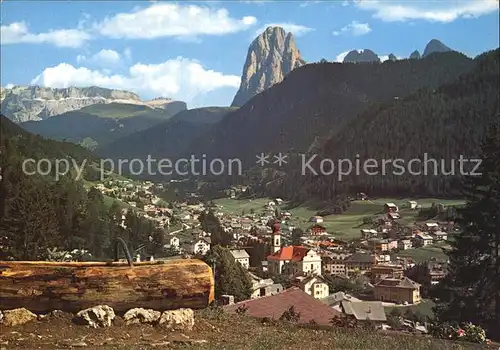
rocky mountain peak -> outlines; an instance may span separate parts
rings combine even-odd
[[[440,41],[436,39],[432,39],[426,46],[422,57],[425,57],[433,53],[440,52],[446,52],[453,51],[452,49],[445,45]]]
[[[376,62],[380,62],[380,59],[378,55],[373,52],[374,51],[367,49],[363,49],[365,50],[353,50],[348,53],[345,57],[343,61],[343,63],[355,63]]]
[[[397,58],[394,54],[390,53],[388,57],[388,60],[393,61],[397,61]]]
[[[268,27],[265,31],[258,36],[251,44],[249,48],[243,69],[240,87],[234,98],[231,106],[236,107],[240,107],[253,97],[273,85],[282,81],[286,75],[294,69],[304,65],[305,61],[301,58],[300,53],[296,46],[294,37],[292,33],[287,33],[282,27]]]
[[[84,107],[96,104],[117,103],[121,103],[139,105],[145,105],[153,108],[172,109],[179,111],[186,109],[186,104],[180,101],[166,100],[160,100],[143,102],[137,94],[129,91],[104,88],[95,86],[84,87],[51,88],[32,85],[34,86],[15,86],[11,88],[4,88],[0,91],[1,113],[15,122],[22,122],[34,120],[42,120],[66,112],[78,110]]]
[[[418,50],[416,50],[412,52],[409,57],[411,59],[420,59],[421,57],[421,56]]]

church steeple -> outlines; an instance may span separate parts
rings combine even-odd
[[[273,224],[272,229],[272,252],[273,254],[277,252],[281,249],[281,239],[280,226],[279,222],[277,222]]]

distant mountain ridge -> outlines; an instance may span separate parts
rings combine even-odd
[[[361,50],[351,50],[344,58],[342,62],[345,63],[357,63],[378,62],[382,62],[386,60],[396,61],[398,58],[392,53],[387,56],[382,56],[378,55],[370,49],[365,49]],[[422,56],[418,50],[413,51],[410,55],[408,59],[420,59],[434,53],[450,52],[455,50],[450,48],[437,39],[432,39],[425,47],[423,55]]]
[[[105,104],[95,104],[84,107],[78,110],[66,112],[40,121],[31,121],[20,123],[22,127],[31,132],[46,137],[57,140],[67,140],[84,146],[92,150],[99,146],[110,143],[119,138],[143,130],[167,120],[177,114],[178,109],[167,110],[140,105],[125,103],[118,103],[114,102]]]
[[[155,99],[151,101],[142,101],[138,95],[132,92],[121,90],[108,89],[94,86],[88,87],[51,88],[35,86],[15,86],[11,88],[1,88],[0,92],[1,112],[10,119],[16,122],[22,122],[36,120],[41,120],[70,111],[74,111],[92,105],[98,104],[121,103],[146,106],[152,108],[164,109],[168,112],[185,110],[187,107],[185,102],[168,99]]]
[[[301,66],[305,65],[305,61],[301,58],[300,51],[297,49],[294,38],[292,33],[287,33],[282,27],[268,27],[265,31],[258,36],[251,44],[248,51],[242,74],[241,85],[235,96],[231,105],[233,107],[241,107],[254,96],[275,84],[281,82],[285,76],[293,70]]]
[[[290,161],[298,154],[317,149],[321,149],[327,140],[336,137],[350,120],[363,111],[377,104],[403,98],[423,88],[436,88],[445,83],[453,81],[459,76],[470,71],[474,66],[473,60],[457,52],[449,52],[430,56],[420,60],[402,60],[377,64],[357,64],[321,63],[308,64],[293,71],[281,82],[255,96],[241,108],[226,115],[219,123],[211,125],[185,149],[182,158],[192,155],[206,155],[206,159],[239,159],[248,170],[249,184],[268,178],[261,175],[262,171],[272,170],[269,175],[274,177],[275,172],[287,171],[286,166],[278,170],[274,169],[272,162],[264,169],[254,167],[256,156],[262,153],[276,155],[280,152],[287,154]],[[223,176],[211,179],[213,186],[241,183],[242,179]]]

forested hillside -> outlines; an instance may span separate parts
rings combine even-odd
[[[132,248],[149,241],[147,236],[154,233],[154,229],[131,211],[126,218],[129,229],[123,230],[119,225],[121,218],[120,208],[116,204],[109,208],[105,205],[103,195],[96,189],[87,190],[83,185],[83,180],[77,180],[75,168],[57,181],[54,172],[44,176],[39,174],[27,175],[23,170],[23,160],[30,158],[36,160],[47,159],[53,165],[56,159],[67,159],[81,166],[86,159],[89,165],[96,159],[89,151],[70,143],[47,140],[27,132],[3,116],[0,116],[0,167],[1,171],[0,192],[0,260],[9,258],[29,260],[49,258],[47,248],[63,250],[83,249],[89,252],[91,259],[100,259],[113,256],[113,239],[119,235],[128,240]],[[84,178],[91,175],[92,167],[86,166],[83,174]],[[35,172],[36,168],[30,163],[28,170]],[[43,164],[41,170],[45,171],[48,164]]]
[[[444,83],[452,81],[473,67],[473,61],[465,56],[455,52],[450,52],[432,55],[422,60],[387,61],[383,63],[353,64],[323,63],[311,64],[295,69],[284,80],[256,96],[238,110],[230,113],[218,124],[213,125],[210,132],[202,137],[190,147],[190,153],[204,152],[211,157],[226,158],[238,157],[243,161],[255,162],[255,155],[261,152],[294,151],[306,151],[316,138],[320,138],[319,143],[342,129],[342,126],[358,113],[379,102],[404,97],[422,88],[434,88]]]
[[[478,158],[480,154],[480,145],[490,124],[500,121],[499,98],[499,60],[500,51],[498,49],[476,57],[476,66],[473,71],[458,78],[455,82],[446,84],[436,89],[423,89],[406,98],[380,104],[363,112],[342,128],[342,131],[330,139],[320,151],[320,156],[311,163],[314,169],[319,169],[319,162],[325,158],[335,160],[347,158],[354,162],[357,154],[361,161],[371,158],[376,159],[380,164],[383,159],[403,159],[406,163],[413,158],[423,160],[426,152],[429,158],[438,159],[438,176],[434,176],[434,165],[430,162],[428,174],[417,176],[409,174],[395,175],[389,165],[386,175],[369,175],[364,172],[343,177],[342,181],[338,181],[337,171],[328,176],[315,175],[302,176],[299,169],[292,170],[289,175],[268,186],[273,193],[276,189],[284,196],[305,198],[315,196],[329,199],[340,193],[363,191],[371,195],[405,195],[454,196],[460,193],[459,183],[461,179],[458,161],[461,155],[466,159]],[[455,176],[442,174],[454,170]],[[445,159],[443,171],[441,159]],[[455,168],[450,164],[455,160]]]
[[[207,107],[181,111],[167,121],[153,126],[145,130],[121,138],[109,144],[98,148],[96,152],[105,157],[134,159],[132,158],[146,159],[147,155],[151,155],[154,158],[168,158],[178,156],[184,152],[190,144],[208,130],[208,126],[219,122],[228,113],[237,109],[229,107]]]

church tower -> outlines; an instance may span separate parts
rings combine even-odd
[[[277,252],[281,249],[281,238],[280,229],[280,225],[277,221],[277,223],[273,224],[272,229],[272,254],[276,253]]]

